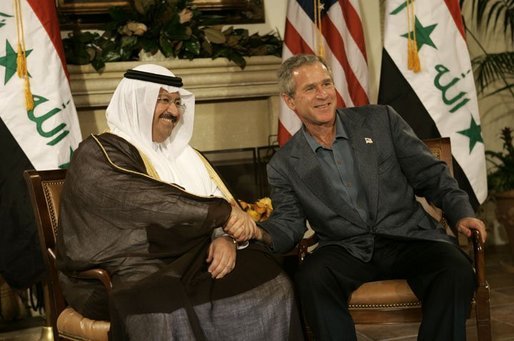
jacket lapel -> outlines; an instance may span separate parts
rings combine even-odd
[[[330,208],[339,215],[356,225],[361,226],[366,225],[357,212],[349,205],[347,201],[343,199],[341,195],[336,192],[322,177],[321,167],[314,153],[303,135],[300,131],[296,137],[297,141],[294,148],[291,153],[291,161],[297,173],[307,187],[317,198],[317,199]]]
[[[349,115],[350,109],[337,111],[348,134],[350,139],[354,154],[354,160],[357,165],[362,186],[366,193],[369,214],[372,222],[376,219],[378,192],[378,175],[377,152],[371,129],[366,126],[364,117],[360,115]]]

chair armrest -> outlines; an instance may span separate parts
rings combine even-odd
[[[295,248],[297,252],[298,258],[299,263],[303,262],[304,259],[308,253],[309,253],[308,248],[314,245],[319,242],[319,237],[315,233],[310,236],[302,239]]]
[[[79,279],[95,279],[100,281],[104,286],[109,295],[112,289],[112,284],[110,274],[106,270],[99,268],[95,268],[77,272],[72,273],[74,274],[67,274],[71,277]]]
[[[473,250],[474,262],[477,280],[477,284],[480,288],[482,286],[488,286],[485,277],[485,261],[484,244],[482,241],[480,232],[478,230],[472,229],[472,234],[470,238],[473,246]]]

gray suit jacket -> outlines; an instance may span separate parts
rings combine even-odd
[[[366,221],[324,181],[318,160],[301,132],[296,133],[287,144],[274,155],[267,167],[268,179],[272,189],[271,196],[274,210],[269,220],[259,224],[272,236],[274,252],[285,252],[293,248],[304,235],[307,219],[320,238],[320,247],[335,244],[342,246],[359,259],[368,261],[372,255],[374,235],[386,235],[400,238],[433,240],[454,242],[454,238],[447,235],[443,227],[424,211],[415,199],[415,195],[424,196],[443,210],[451,227],[461,218],[474,215],[467,194],[459,188],[454,178],[450,175],[445,163],[435,158],[422,141],[418,139],[410,127],[391,107],[375,105],[337,110],[349,137],[354,157],[367,199],[369,217]]]

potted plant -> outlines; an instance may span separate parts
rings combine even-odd
[[[496,215],[499,222],[503,224],[508,236],[512,255],[514,261],[514,147],[512,137],[512,128],[506,127],[501,130],[500,138],[503,142],[503,146],[501,151],[486,151],[486,156],[488,161],[492,165],[491,170],[488,175],[488,186],[491,193],[496,202]]]

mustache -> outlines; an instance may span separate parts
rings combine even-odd
[[[169,112],[165,112],[160,115],[161,118],[166,118],[170,119],[173,123],[176,123],[179,119],[179,117]]]

